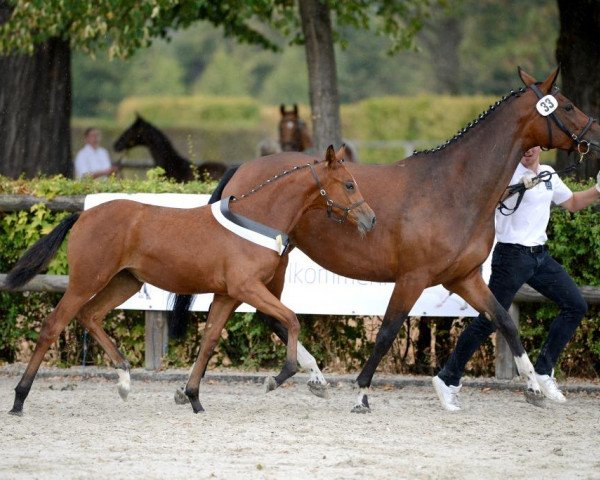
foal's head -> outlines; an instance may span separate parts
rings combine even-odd
[[[296,151],[300,152],[312,147],[312,141],[305,122],[299,117],[297,104],[294,105],[292,110],[286,110],[283,103],[280,107],[281,118],[279,124],[279,134],[280,144],[282,151]]]
[[[116,152],[118,152],[132,148],[139,145],[146,145],[147,143],[146,137],[149,131],[154,128],[136,112],[136,119],[127,130],[126,129],[115,142],[113,147]]]
[[[352,174],[347,170],[343,160],[344,156],[344,146],[336,153],[330,144],[326,152],[325,160],[314,166],[312,170],[320,190],[320,196],[324,198],[327,208],[328,216],[338,223],[342,223],[347,219],[358,227],[359,231],[363,234],[374,228],[376,219],[375,214],[363,198]]]

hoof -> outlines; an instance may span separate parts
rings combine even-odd
[[[204,408],[200,406],[200,408],[198,409],[194,409],[193,412],[194,414],[203,413],[205,412]]]
[[[361,413],[359,414],[371,413],[371,411],[370,407],[361,404],[357,404],[352,408],[351,413]]]
[[[21,417],[23,416],[23,411],[21,410],[17,410],[13,409],[8,412],[11,415]]]
[[[126,401],[128,397],[129,393],[130,390],[129,385],[126,385],[119,383],[117,387],[118,387],[118,392],[122,400]]]
[[[318,397],[326,399],[330,398],[330,392],[328,384],[324,384],[308,381],[307,385],[311,393]]]
[[[546,407],[546,400],[544,396],[541,392],[535,392],[532,390],[527,388],[524,390],[525,398],[526,402],[537,407],[544,408]]]
[[[267,393],[274,390],[278,387],[278,385],[275,379],[275,378],[270,376],[265,379],[265,383],[266,391]]]
[[[182,387],[174,392],[174,400],[176,404],[180,405],[184,405],[190,402],[188,397],[187,396],[184,391],[184,387]]]

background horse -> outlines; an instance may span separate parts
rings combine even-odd
[[[279,122],[279,140],[282,151],[291,151],[302,152],[308,149],[312,146],[312,140],[306,124],[299,116],[297,104],[294,104],[292,110],[286,110],[285,105],[281,103],[280,108],[281,118]]]
[[[126,129],[114,143],[114,151],[120,152],[141,145],[148,147],[155,164],[163,168],[167,177],[179,182],[185,182],[194,180],[194,165],[177,152],[167,137],[157,128],[136,113],[136,119],[131,126]],[[221,162],[204,162],[195,167],[201,179],[206,174],[211,180],[219,180],[223,175],[228,167]]]
[[[494,212],[523,153],[534,146],[586,152],[590,146],[600,151],[600,127],[554,87],[559,71],[557,67],[543,82],[537,83],[533,77],[519,69],[519,75],[525,87],[502,98],[451,139],[435,149],[414,154],[393,164],[375,166],[348,164],[348,169],[358,181],[365,198],[377,213],[379,227],[363,242],[357,242],[356,234],[344,226],[342,236],[316,214],[307,213],[290,234],[294,244],[316,262],[334,273],[356,279],[381,282],[391,282],[395,285],[371,354],[357,379],[360,390],[354,412],[370,411],[367,394],[374,373],[382,358],[387,352],[414,304],[425,288],[439,284],[459,295],[496,325],[509,344],[520,374],[526,376],[535,388],[536,394],[541,395],[532,365],[521,343],[518,331],[508,314],[495,299],[482,278],[480,267],[489,254],[494,240]],[[286,153],[248,163],[240,167],[227,183],[220,183],[213,196],[228,195],[244,190],[268,169],[272,171],[304,163],[311,157],[301,154]],[[558,106],[551,115],[544,116],[535,104],[549,100]],[[287,258],[280,265],[278,293],[282,292]],[[277,324],[263,316],[280,335],[285,336]],[[332,249],[334,234],[336,249]]]
[[[283,305],[270,289],[274,274],[287,247],[287,234],[306,211],[327,207],[328,216],[334,215],[333,208],[341,209],[357,230],[360,239],[374,226],[375,216],[363,199],[352,177],[330,147],[327,151],[326,161],[315,164],[311,161],[269,178],[246,195],[231,201],[229,209],[223,203],[188,209],[159,207],[126,200],[111,201],[65,219],[49,234],[38,241],[24,254],[7,276],[6,284],[10,289],[22,286],[47,265],[70,230],[67,255],[69,267],[69,285],[57,306],[44,321],[34,352],[16,389],[12,414],[20,415],[35,376],[46,352],[71,319],[75,317],[101,345],[119,372],[119,392],[124,399],[129,391],[129,364],[102,328],[101,323],[108,312],[134,295],[145,281],[165,290],[184,294],[214,292],[216,297],[209,314],[199,355],[186,390],[195,412],[203,410],[198,398],[199,381],[210,355],[230,314],[244,302],[275,317],[288,328],[290,340],[286,362],[281,372],[273,381],[278,385],[295,373],[297,336],[300,328],[295,314]]]

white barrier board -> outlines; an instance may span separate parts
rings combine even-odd
[[[356,280],[340,276],[321,267],[296,248],[289,255],[289,263],[286,273],[286,280],[282,298],[283,303],[297,313],[310,314],[354,315],[384,315],[394,284]],[[435,286],[425,290],[410,312],[410,316],[435,316],[468,317],[477,316],[477,312],[457,295],[448,296],[448,291],[441,286]],[[190,208],[206,205],[210,195],[178,194],[136,194],[104,193],[86,196],[84,208],[88,209],[107,201],[118,199],[127,199],[156,205],[183,208]],[[169,293],[145,283],[141,290],[117,308],[140,310],[167,310]],[[192,308],[196,311],[207,311],[212,300],[212,294],[196,295]],[[483,265],[483,274],[485,279],[489,279],[491,255]],[[252,312],[256,309],[243,303],[236,311],[241,312]]]

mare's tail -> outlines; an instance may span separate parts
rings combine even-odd
[[[194,296],[190,295],[176,295],[172,305],[172,310],[170,310],[167,318],[168,322],[168,330],[170,338],[180,339],[185,337],[190,319],[190,309],[193,302]],[[224,189],[239,167],[239,165],[231,167],[226,171],[213,192],[208,202],[210,205],[220,200]],[[168,302],[171,303],[171,297]]]
[[[48,234],[40,239],[27,250],[12,269],[7,275],[5,284],[10,289],[14,289],[23,286],[33,278],[36,274],[45,269],[50,261],[54,256],[68,232],[79,218],[80,213],[75,213],[65,219]]]

